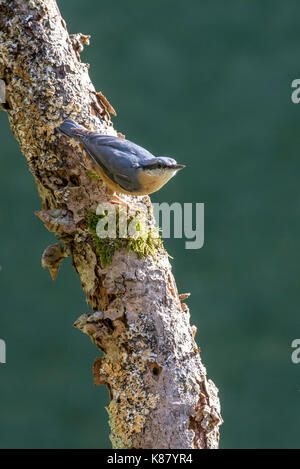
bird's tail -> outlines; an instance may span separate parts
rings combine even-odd
[[[75,137],[80,138],[90,132],[90,131],[86,129],[82,126],[77,123],[74,120],[70,119],[66,119],[58,128],[61,132],[70,137],[77,138]]]

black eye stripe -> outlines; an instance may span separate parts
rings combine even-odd
[[[169,165],[164,165],[164,164],[160,162],[156,162],[145,166],[144,168],[148,170],[162,169],[166,168],[167,170],[168,166]]]
[[[157,163],[153,164],[150,166],[149,165],[149,169],[159,169],[163,167],[161,163]]]

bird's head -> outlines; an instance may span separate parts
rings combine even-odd
[[[147,193],[151,193],[157,191],[171,179],[177,172],[185,167],[185,166],[177,163],[174,159],[166,157],[154,157],[153,159],[149,159],[143,162],[139,167],[140,172],[139,175],[139,181],[142,187],[147,189]]]
[[[156,157],[145,161],[141,166],[141,170],[151,177],[161,177],[165,178],[166,177],[169,179],[174,176],[177,172],[185,167],[185,166],[177,163],[174,159],[167,157]]]

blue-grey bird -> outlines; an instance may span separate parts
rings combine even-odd
[[[133,195],[144,195],[153,193],[157,191],[165,184],[181,169],[186,166],[177,163],[174,159],[166,157],[156,157],[148,151],[132,142],[122,138],[114,136],[100,134],[100,133],[88,130],[71,119],[67,119],[59,126],[59,130],[68,136],[79,140],[88,154],[93,160],[95,169],[100,175],[110,191],[114,192],[123,193]]]

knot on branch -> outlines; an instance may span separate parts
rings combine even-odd
[[[52,279],[55,280],[61,263],[63,259],[69,256],[71,252],[70,248],[67,244],[63,245],[60,242],[55,244],[47,247],[43,253],[41,263],[43,268],[48,267],[51,275]]]
[[[73,34],[69,35],[72,45],[73,48],[76,54],[77,59],[80,61],[80,54],[83,50],[85,45],[89,45],[90,43],[90,35],[85,35],[81,33],[76,33],[78,34]]]
[[[35,213],[45,224],[48,230],[52,232],[54,231],[58,234],[69,233],[73,233],[76,229],[76,225],[74,221],[72,212],[65,209],[54,209],[52,210],[36,211]]]
[[[109,328],[103,321],[104,317],[104,313],[99,311],[95,311],[97,312],[91,314],[85,313],[78,318],[74,324],[74,326],[82,332],[88,335],[91,339],[102,351],[103,349],[102,339],[106,336],[105,335],[109,336]]]

